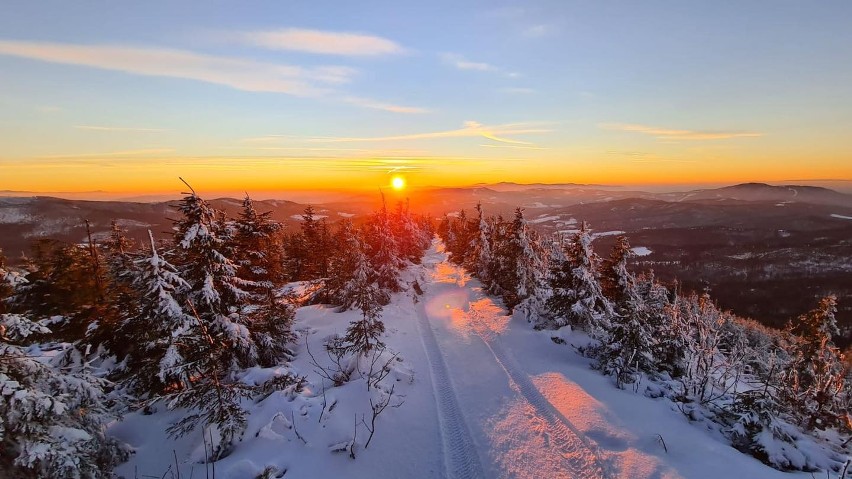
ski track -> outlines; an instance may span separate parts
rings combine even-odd
[[[417,323],[420,330],[422,342],[429,362],[433,387],[436,398],[444,455],[445,476],[451,478],[462,479],[485,478],[478,454],[456,397],[447,366],[427,316],[423,303],[421,301],[416,308]]]
[[[540,419],[547,424],[548,431],[558,445],[558,450],[572,467],[573,477],[602,478],[609,478],[611,475],[596,446],[546,399],[526,374],[522,370],[510,353],[503,348],[497,335],[489,337],[477,332],[493,355],[496,361],[506,373],[514,387],[533,408]]]
[[[557,453],[564,457],[572,477],[579,478],[608,478],[612,476],[610,469],[602,458],[597,446],[578,429],[545,398],[509,352],[503,348],[498,333],[492,330],[474,310],[467,308],[473,329],[473,333],[484,342],[498,364],[508,377],[511,387],[532,407],[538,419],[545,423]],[[445,463],[448,477],[485,477],[456,397],[447,367],[422,301],[417,306],[417,316],[423,343],[430,362],[433,384],[437,400],[445,453]],[[424,266],[434,268],[437,263],[447,262],[444,255],[439,261],[424,261]],[[476,296],[488,298],[480,290]],[[457,283],[459,288],[465,288],[461,283]]]

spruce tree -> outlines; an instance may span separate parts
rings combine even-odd
[[[153,236],[149,230],[150,254],[135,261],[138,272],[133,285],[141,294],[141,306],[138,316],[126,320],[119,329],[119,335],[128,338],[134,347],[127,362],[127,383],[132,391],[144,397],[152,397],[162,393],[167,389],[189,387],[189,380],[180,373],[181,366],[189,361],[180,345],[187,335],[197,334],[195,320],[185,311],[181,299],[189,289],[189,284],[180,277],[176,268],[158,253]]]
[[[831,339],[839,333],[836,321],[837,304],[835,296],[828,296],[821,299],[817,308],[799,317],[797,321],[792,327],[792,332],[798,335],[798,339],[794,344],[792,364],[788,371],[788,383],[790,387],[787,393],[787,401],[803,416],[803,425],[809,429],[830,427],[843,424],[842,418],[844,414],[840,407],[840,395],[844,388],[844,369],[840,352]]]
[[[287,300],[278,297],[277,289],[283,284],[282,268],[283,264],[282,250],[277,240],[281,225],[271,220],[271,212],[258,213],[250,197],[246,195],[243,204],[243,209],[234,226],[235,230],[233,251],[239,268],[239,276],[245,279],[243,287],[248,294],[245,300],[249,307],[242,313],[249,323],[252,339],[256,346],[259,363],[267,367],[275,365],[278,361],[292,355],[286,345],[296,338],[291,329],[295,313]]]
[[[491,246],[492,241],[491,227],[484,216],[481,203],[478,203],[476,207],[477,215],[475,232],[471,237],[470,242],[467,248],[470,253],[466,259],[465,268],[472,273],[484,284],[489,284],[492,280],[489,266],[493,261]]]
[[[106,424],[115,419],[107,409],[103,380],[81,373],[65,373],[29,355],[24,343],[32,334],[48,334],[47,329],[18,314],[0,314],[0,415],[3,419],[0,437],[0,466],[6,475],[23,479],[48,477],[79,478],[111,478],[113,466],[127,459],[127,453],[116,441],[105,434]]]
[[[549,283],[554,295],[547,300],[547,308],[558,326],[573,324],[583,326],[592,337],[603,337],[610,326],[610,319],[614,313],[610,301],[604,296],[599,280],[599,272],[600,258],[593,252],[591,231],[584,221],[578,232],[571,237],[565,252],[566,260],[552,268]]]
[[[599,367],[604,371],[615,376],[617,385],[622,388],[625,383],[634,382],[637,374],[641,372],[652,373],[655,367],[653,353],[654,341],[654,332],[651,328],[650,317],[648,308],[636,287],[635,278],[627,269],[627,262],[632,253],[627,237],[619,236],[602,275],[603,291],[613,304],[614,313],[607,331],[608,340],[596,352]]]
[[[401,288],[399,276],[399,272],[405,263],[399,252],[399,247],[395,237],[388,212],[383,198],[382,208],[372,215],[365,226],[365,240],[367,255],[376,274],[375,281],[381,289],[390,292],[398,292]]]
[[[214,209],[190,188],[191,192],[186,195],[177,206],[183,217],[175,221],[175,242],[180,258],[180,274],[189,285],[188,299],[193,305],[210,334],[226,344],[228,353],[227,369],[252,366],[257,363],[258,353],[249,328],[249,318],[240,313],[250,294],[244,289],[250,282],[238,276],[238,265],[232,260],[229,248],[229,235],[223,214]]]

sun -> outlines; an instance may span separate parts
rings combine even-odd
[[[401,176],[394,176],[391,180],[391,185],[394,190],[399,191],[403,190],[405,188],[406,184],[406,183],[405,179]]]

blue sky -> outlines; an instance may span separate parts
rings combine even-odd
[[[178,172],[194,175],[203,182],[270,189],[347,182],[379,182],[391,172],[405,172],[415,184],[463,184],[496,180],[624,183],[776,180],[803,178],[852,179],[852,3],[847,1],[661,2],[389,2],[6,2],[0,23],[0,165],[13,174],[0,177],[0,190],[154,189],[156,178]]]

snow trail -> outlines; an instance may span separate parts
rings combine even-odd
[[[461,479],[486,477],[482,470],[477,451],[473,444],[469,430],[460,409],[449,374],[447,366],[440,349],[422,303],[416,306],[418,327],[430,367],[430,372],[437,405],[441,434],[443,443],[445,472],[447,477]]]
[[[611,475],[595,444],[578,429],[545,398],[526,373],[524,373],[511,354],[503,348],[498,336],[494,336],[488,339],[482,337],[485,343],[491,351],[495,359],[509,377],[516,389],[534,409],[537,416],[545,421],[549,432],[553,435],[560,453],[572,466],[574,474],[572,477],[609,478]]]
[[[463,269],[448,263],[439,243],[424,258],[424,265],[428,270],[430,287],[417,309],[418,323],[421,327],[423,343],[432,365],[433,380],[442,421],[453,427],[444,434],[451,442],[456,431],[452,423],[465,424],[464,411],[458,404],[456,391],[443,389],[453,387],[451,376],[460,374],[448,369],[431,323],[438,324],[440,318],[449,316],[450,326],[457,333],[449,335],[443,346],[454,350],[456,360],[460,357],[471,362],[493,362],[493,367],[508,384],[504,386],[508,408],[497,413],[498,419],[487,425],[477,424],[486,432],[491,429],[489,451],[482,451],[482,457],[489,457],[496,462],[490,469],[505,477],[520,477],[606,478],[612,476],[595,443],[589,439],[546,399],[510,353],[502,345],[499,333],[508,326],[509,316],[478,288],[467,284],[469,277]],[[476,409],[468,408],[469,417],[473,418],[488,406],[476,404]],[[462,451],[458,446],[445,443],[445,450]],[[473,447],[473,441],[464,441],[463,448]],[[456,383],[460,386],[477,388],[477,385]],[[476,458],[475,451],[464,455]],[[495,392],[482,389],[481,393],[490,394]],[[430,309],[423,305],[431,303],[435,303]],[[445,310],[435,309],[443,304]],[[450,461],[447,470],[452,473]]]

